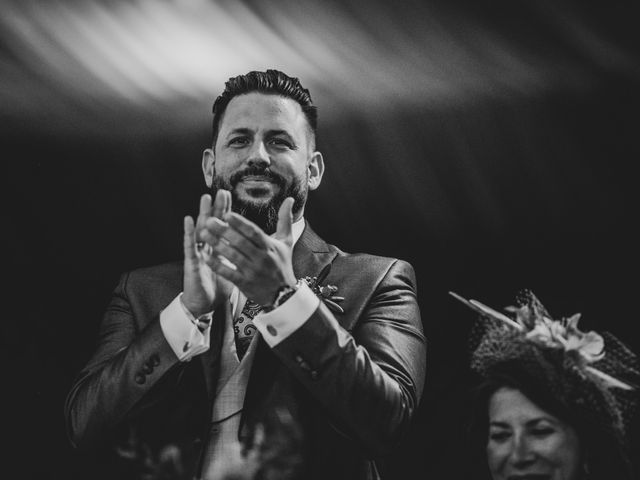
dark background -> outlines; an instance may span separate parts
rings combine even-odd
[[[230,2],[201,2],[219,7],[243,26],[249,11],[311,63],[299,74],[291,52],[276,44],[268,65],[251,59],[222,68],[212,77],[209,90],[191,96],[148,94],[130,101],[114,87],[44,67],[43,52],[64,51],[43,19],[63,19],[59,12],[87,12],[85,3],[52,1],[48,15],[42,14],[44,2],[4,2],[0,35],[3,108],[0,127],[4,174],[7,259],[2,334],[5,432],[7,469],[21,469],[23,478],[86,478],[85,461],[67,445],[61,408],[73,378],[91,354],[102,312],[121,271],[180,258],[182,216],[194,213],[203,188],[199,157],[210,141],[210,107],[228,76],[273,65],[299,77],[310,89],[320,112],[319,148],[324,154],[327,169],[321,188],[310,196],[306,218],[323,238],[349,252],[361,251],[406,259],[416,268],[422,317],[428,340],[427,384],[413,432],[387,466],[389,478],[464,478],[464,430],[470,384],[466,338],[474,315],[448,296],[449,289],[497,308],[510,304],[520,288],[531,288],[556,317],[581,312],[583,329],[610,330],[640,352],[637,324],[637,177],[640,86],[637,15],[632,2],[591,4],[558,2],[408,2],[393,6],[384,2],[241,2],[247,10],[232,9]],[[142,2],[94,2],[90,4],[116,16],[126,5],[143,8]],[[216,57],[206,60],[217,67],[223,61]]]

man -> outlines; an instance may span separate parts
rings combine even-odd
[[[379,479],[375,459],[390,453],[408,427],[422,394],[426,353],[421,321],[416,299],[414,270],[404,261],[361,254],[347,254],[317,237],[303,217],[308,192],[319,187],[324,170],[323,156],[315,148],[316,112],[309,94],[297,80],[272,69],[231,78],[213,107],[213,148],[205,150],[202,163],[205,180],[213,193],[202,197],[197,222],[186,216],[184,227],[184,262],[147,268],[124,274],[102,321],[98,349],[71,390],[65,407],[71,440],[77,447],[100,448],[116,443],[128,430],[152,449],[168,444],[181,445],[187,462],[201,478],[213,478],[225,462],[225,446],[240,441],[251,444],[257,427],[275,414],[287,416],[300,433],[299,447],[304,461],[300,479]]]

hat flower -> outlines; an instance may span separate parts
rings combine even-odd
[[[525,333],[525,337],[529,340],[550,348],[561,348],[568,352],[575,351],[583,362],[588,363],[596,362],[604,357],[604,341],[601,335],[593,331],[583,332],[577,327],[582,314],[577,313],[568,318],[564,318],[560,320],[554,320],[545,315],[537,306],[524,305],[520,307],[509,306],[504,309],[515,315],[515,320],[522,328]]]
[[[534,295],[528,292],[528,296],[521,306],[507,306],[504,310],[512,315],[510,317],[491,308],[476,300],[468,300],[450,291],[452,296],[483,316],[495,320],[504,325],[509,329],[519,331],[527,341],[544,348],[561,350],[571,356],[585,371],[608,387],[613,387],[631,391],[633,387],[621,381],[591,365],[605,358],[605,343],[603,337],[594,331],[584,332],[577,327],[581,315],[577,313],[569,317],[558,320],[553,320],[539,301]]]

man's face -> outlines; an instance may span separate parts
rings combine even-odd
[[[207,185],[215,190],[221,188],[231,190],[233,210],[250,219],[268,233],[275,231],[278,211],[283,200],[290,195],[295,201],[293,209],[295,220],[302,215],[308,192],[319,186],[324,167],[321,154],[314,151],[313,138],[306,118],[299,104],[294,100],[276,95],[253,92],[233,98],[228,105],[221,122],[214,150],[205,150],[203,158],[203,169]]]

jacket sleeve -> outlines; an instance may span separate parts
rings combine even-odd
[[[110,434],[170,369],[180,362],[163,335],[158,316],[151,319],[143,329],[137,326],[127,294],[128,273],[121,277],[101,324],[97,350],[76,380],[65,401],[65,414],[69,438],[75,447],[88,447],[109,438]]]
[[[416,410],[423,390],[426,362],[426,344],[416,296],[414,269],[406,262],[397,260],[390,264],[376,285],[372,295],[366,301],[351,333],[342,327],[322,301],[308,321],[273,349],[277,356],[325,409],[333,421],[334,428],[353,439],[374,456],[388,453],[403,434]]]

